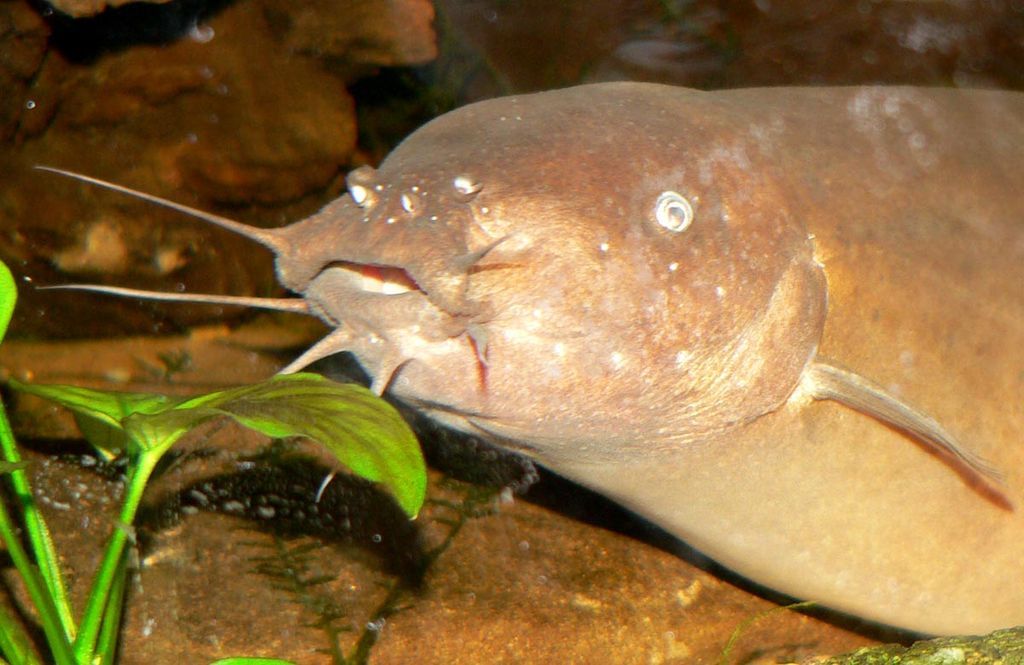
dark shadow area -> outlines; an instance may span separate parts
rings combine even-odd
[[[399,67],[381,68],[374,75],[361,77],[348,86],[348,90],[357,101],[356,105],[358,136],[358,144],[370,157],[370,162],[377,165],[405,137],[429,121],[459,106],[460,99],[443,81],[439,81],[436,64],[424,67]]]
[[[52,29],[50,44],[70,60],[81,63],[91,62],[104,53],[124,50],[133,46],[143,44],[156,45],[169,43],[194,30],[199,23],[230,4],[234,0],[174,0],[163,4],[133,3],[109,9],[95,16],[76,18],[56,10],[44,0],[31,0],[33,5],[46,20]]]
[[[371,482],[349,475],[331,475],[330,471],[308,459],[280,454],[272,447],[266,454],[252,460],[239,463],[236,471],[214,474],[163,495],[158,499],[141,507],[137,521],[144,550],[149,535],[176,524],[189,515],[202,511],[221,513],[246,520],[252,528],[286,538],[313,536],[326,543],[354,548],[375,561],[386,572],[397,576],[408,586],[419,586],[426,568],[425,552],[417,524],[409,520],[390,495]]]
[[[136,518],[140,549],[145,553],[157,532],[177,525],[189,515],[204,511],[234,516],[246,521],[251,528],[288,539],[309,535],[329,544],[353,549],[387,573],[399,577],[406,586],[415,587],[420,584],[428,562],[417,522],[410,521],[391,496],[374,483],[346,473],[332,476],[329,470],[296,452],[290,446],[273,444],[251,458],[235,459],[213,449],[195,449],[181,455],[173,450],[163,457],[147,488],[146,496]],[[61,464],[81,468],[108,482],[122,481],[127,464],[123,456],[109,461],[97,455],[91,446],[83,441],[53,440],[28,440],[20,442],[26,450],[55,458]],[[191,481],[172,487],[169,470],[186,468]]]

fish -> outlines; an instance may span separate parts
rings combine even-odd
[[[266,307],[319,317],[331,331],[281,371],[292,372],[330,354],[351,353],[372,379],[372,388],[446,425],[525,454],[554,472],[615,500],[741,575],[773,590],[873,622],[927,634],[980,633],[1024,623],[1024,400],[1024,94],[1003,91],[885,87],[739,89],[714,92],[619,81],[479,101],[442,115],[412,133],[375,168],[363,165],[347,174],[347,193],[307,218],[282,228],[256,228],[91,177],[49,169],[164,205],[249,237],[275,253],[277,278],[295,297],[273,299],[145,292],[128,288],[69,285],[117,295]]]

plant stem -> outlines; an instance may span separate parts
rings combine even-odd
[[[23,628],[19,619],[13,615],[7,608],[0,606],[0,650],[4,654],[6,661],[12,665],[42,665],[34,646]],[[68,653],[70,656],[70,645],[68,645]]]
[[[140,453],[138,460],[129,471],[126,483],[125,497],[119,517],[104,552],[103,558],[93,583],[82,619],[79,634],[74,646],[75,655],[79,663],[84,665],[91,662],[96,649],[97,638],[105,615],[108,602],[118,569],[122,564],[122,558],[131,528],[148,479],[165,448],[161,448],[157,451],[145,449]]]
[[[121,557],[110,592],[97,643],[96,651],[101,656],[100,665],[113,665],[116,653],[116,649],[120,633],[121,616],[124,604],[124,597],[128,574],[128,554],[124,553]]]
[[[17,469],[9,473],[14,493],[21,511],[30,546],[38,564],[40,573],[67,641],[74,640],[76,631],[72,609],[68,598],[55,547],[48,528],[37,506],[25,470]],[[21,461],[14,437],[2,405],[0,403],[0,451],[7,462],[16,463]]]
[[[34,566],[19,540],[16,529],[5,506],[0,501],[0,532],[12,560],[40,617],[43,630],[55,661],[60,665],[73,665],[75,662],[70,643],[58,618],[58,612],[38,571]]]
[[[752,625],[773,614],[780,612],[790,611],[808,608],[818,604],[814,601],[802,601],[783,606],[774,607],[764,611],[757,613],[741,622],[735,629],[721,652],[718,665],[728,665],[730,661],[732,651],[742,636]]]

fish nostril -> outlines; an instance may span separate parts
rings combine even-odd
[[[358,207],[366,207],[370,200],[370,193],[368,189],[361,185],[353,184],[355,185],[350,185],[348,190],[350,195]]]
[[[482,185],[466,175],[459,175],[453,179],[452,184],[457,193],[464,197],[470,197],[476,194],[482,189]]]
[[[362,208],[371,207],[376,203],[375,191],[381,191],[377,181],[377,171],[370,166],[363,166],[353,170],[347,175],[346,180],[348,191],[356,205]]]
[[[401,195],[400,200],[401,207],[406,213],[413,214],[419,209],[419,198],[414,194],[406,193]]]

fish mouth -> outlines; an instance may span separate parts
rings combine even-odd
[[[400,295],[416,291],[426,293],[411,275],[403,268],[385,264],[361,263],[345,261],[336,261],[329,264],[328,268],[333,268],[341,271],[338,275],[354,290],[367,294],[389,296]]]
[[[322,288],[327,283],[339,294],[346,294],[350,297],[371,298],[376,297],[381,305],[389,298],[405,297],[406,301],[411,303],[417,295],[440,313],[451,319],[468,320],[479,314],[480,310],[478,303],[467,301],[465,294],[468,282],[469,270],[461,270],[452,275],[443,269],[415,271],[393,263],[346,259],[335,259],[325,265],[301,292],[306,297]]]
[[[463,328],[454,323],[455,317],[433,298],[430,285],[422,285],[409,270],[393,264],[340,260],[327,264],[301,293],[310,308],[310,312],[332,326],[349,328],[354,335],[369,334],[379,339],[387,339],[406,329],[424,333],[432,331],[431,338],[438,339],[458,334]]]
[[[310,312],[335,329],[281,371],[296,371],[321,358],[341,352],[351,352],[373,379],[371,387],[379,395],[385,391],[399,371],[410,362],[453,353],[453,340],[468,332],[472,343],[455,342],[455,346],[483,354],[486,340],[474,331],[471,325],[448,312],[431,298],[429,288],[422,288],[409,271],[394,265],[342,260],[332,262],[323,268],[302,293]]]

